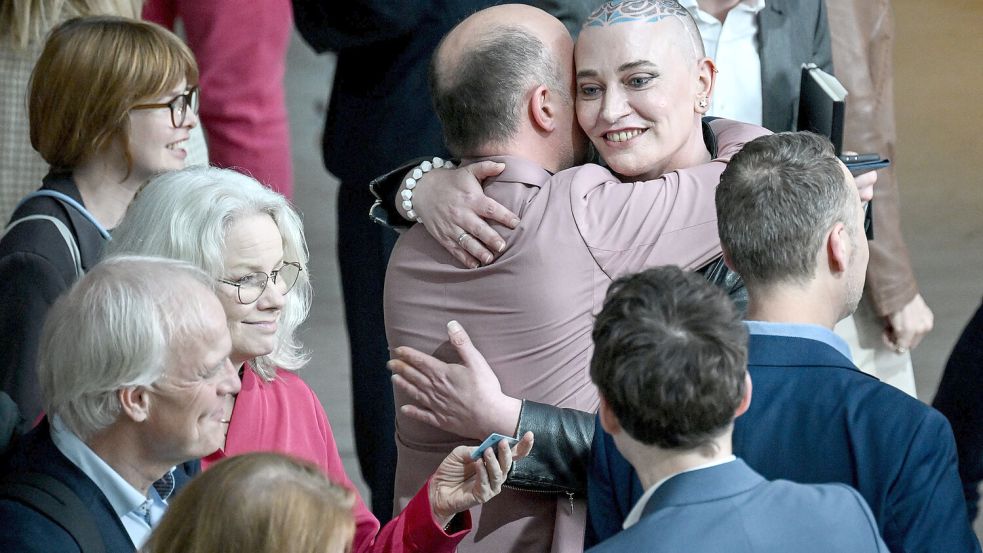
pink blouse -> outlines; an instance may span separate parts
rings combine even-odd
[[[236,400],[226,440],[226,447],[201,460],[203,471],[223,458],[250,452],[270,451],[288,454],[312,462],[321,468],[332,481],[355,491],[354,516],[356,527],[352,549],[354,553],[453,552],[471,528],[470,513],[464,513],[465,529],[448,536],[433,517],[427,491],[429,482],[422,487],[402,512],[380,530],[379,522],[367,508],[346,474],[326,415],[316,395],[298,375],[278,368],[276,380],[266,383],[247,365],[243,373],[241,390]]]

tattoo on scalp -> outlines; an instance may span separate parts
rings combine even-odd
[[[584,27],[602,27],[621,23],[642,22],[655,23],[667,17],[687,17],[688,13],[676,0],[625,0],[623,1],[609,1],[593,12],[584,24]]]

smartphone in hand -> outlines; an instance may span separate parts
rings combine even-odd
[[[500,441],[504,440],[508,443],[509,447],[516,445],[519,441],[518,439],[496,433],[492,433],[479,445],[477,449],[470,454],[470,458],[475,461],[481,458],[486,449],[496,446]]]

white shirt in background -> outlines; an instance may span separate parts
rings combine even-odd
[[[699,8],[697,0],[681,0],[681,4],[693,15],[702,36],[707,56],[714,60],[718,70],[708,115],[762,125],[762,95],[761,66],[757,38],[758,30],[757,15],[765,6],[765,0],[743,0],[730,10],[723,23]]]

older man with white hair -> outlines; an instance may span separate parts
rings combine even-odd
[[[165,510],[168,495],[188,477],[181,464],[211,453],[221,445],[224,433],[223,404],[226,396],[239,392],[240,382],[228,359],[231,342],[221,304],[213,293],[211,279],[189,264],[157,258],[120,256],[100,263],[55,304],[49,315],[42,338],[39,371],[46,418],[13,447],[2,469],[7,478],[22,479],[27,472],[46,478],[48,491],[61,485],[67,489],[73,524],[67,525],[52,513],[54,509],[7,497],[0,499],[0,551],[87,551],[86,527],[91,541],[101,541],[106,552],[132,552],[142,545]]]

